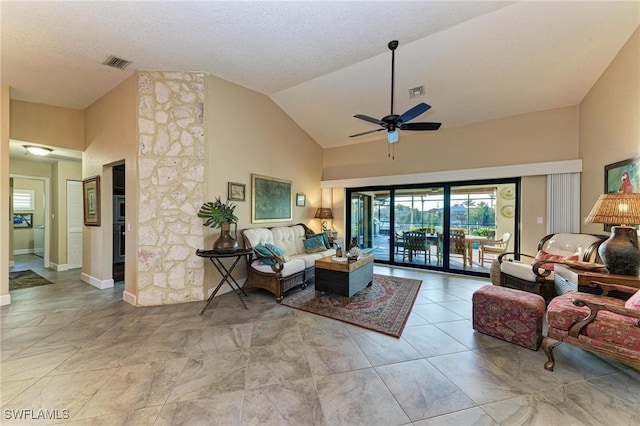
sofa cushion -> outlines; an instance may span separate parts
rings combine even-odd
[[[281,277],[287,277],[291,275],[305,270],[305,263],[302,259],[298,259],[292,258],[287,262],[282,264],[283,268],[281,272]],[[274,272],[270,265],[266,265],[262,263],[258,258],[251,263],[251,268],[264,273],[274,273]]]
[[[588,261],[595,261],[595,259],[584,259],[583,256],[586,249],[596,242],[601,240],[599,237],[588,234],[566,233],[556,233],[546,241],[541,249],[548,253],[567,256],[570,256],[577,253],[579,256],[579,260]]]
[[[640,290],[639,290],[625,302],[625,308],[629,310],[635,310],[640,311]]]
[[[306,254],[321,252],[325,251],[327,248],[324,243],[323,239],[322,234],[318,234],[310,237],[303,240],[304,249]]]
[[[264,228],[251,228],[243,230],[243,234],[250,244],[252,248],[259,245],[269,243],[274,244],[273,236],[272,232],[268,229]]]
[[[303,242],[305,238],[305,229],[300,225],[290,226],[274,227],[269,230],[272,234],[272,241],[269,242],[284,250],[288,256],[292,256],[296,254],[300,254],[305,252]]]
[[[505,261],[500,264],[500,269],[501,273],[513,276],[520,279],[531,282],[536,282],[539,277],[533,272],[532,265],[528,263],[524,263],[517,261]],[[545,279],[550,280],[554,279],[553,278],[553,272]]]

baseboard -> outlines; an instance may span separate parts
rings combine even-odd
[[[31,254],[35,253],[33,249],[16,249],[18,250],[14,250],[13,253],[15,255]]]
[[[137,298],[136,295],[126,291],[124,291],[123,294],[123,301],[130,304],[134,306],[136,306],[136,302]]]
[[[69,270],[68,264],[63,264],[59,265],[53,262],[50,262],[49,265],[49,269],[52,269],[59,272],[60,271],[65,271]]]
[[[114,283],[113,279],[104,280],[100,280],[87,274],[83,273],[81,275],[81,280],[99,289],[105,289],[114,287]]]
[[[0,298],[0,306],[9,305],[11,302],[11,298],[10,294],[6,294],[8,295],[1,295]]]

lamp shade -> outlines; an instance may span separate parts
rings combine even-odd
[[[637,276],[640,272],[640,254],[636,229],[625,225],[634,224],[640,224],[640,194],[636,193],[631,194],[614,193],[601,195],[588,216],[585,222],[590,223],[621,224],[622,225],[612,227],[610,237],[600,245],[598,252],[608,271],[613,274]]]
[[[631,224],[640,224],[640,193],[625,194],[623,193],[602,194],[595,204],[585,221],[586,223],[620,224],[626,225]]]
[[[314,218],[325,219],[333,219],[332,210],[329,208],[318,208],[316,211]]]

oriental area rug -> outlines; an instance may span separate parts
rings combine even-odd
[[[351,297],[351,302],[343,306],[343,296],[332,295],[323,293],[316,299],[314,286],[310,286],[300,292],[289,292],[282,301],[282,305],[334,319],[399,338],[405,326],[421,285],[421,280],[387,276],[374,274],[372,286],[365,288]]]
[[[9,291],[17,290],[44,285],[53,284],[52,282],[39,275],[31,270],[24,271],[17,271],[9,273]]]

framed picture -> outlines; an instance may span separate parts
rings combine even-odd
[[[232,182],[228,182],[228,200],[235,201],[245,201],[246,197],[245,192],[246,187],[245,184],[238,183]]]
[[[83,195],[84,217],[84,222],[85,226],[100,226],[101,222],[100,195],[100,176],[94,176],[83,180]]]
[[[306,204],[306,198],[305,194],[301,193],[297,193],[296,196],[296,206],[304,207]]]
[[[615,193],[619,192],[628,193],[636,193],[640,192],[640,157],[636,157],[607,165],[605,165],[604,172],[604,193]],[[613,224],[605,224],[604,231],[610,231]]]
[[[277,222],[292,221],[292,194],[291,190],[292,182],[287,180],[252,174],[252,223]]]
[[[13,228],[33,228],[33,213],[13,213]]]

